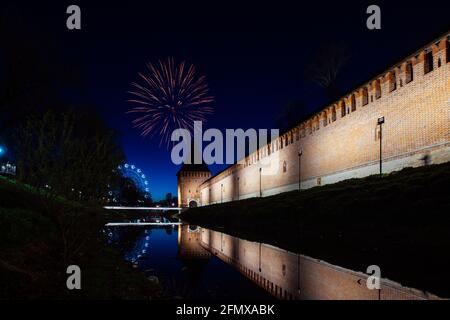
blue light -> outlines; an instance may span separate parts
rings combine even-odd
[[[0,157],[2,155],[6,152],[4,147],[2,146],[0,146]]]

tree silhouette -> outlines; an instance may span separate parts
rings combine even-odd
[[[342,69],[350,58],[350,54],[349,50],[345,45],[336,43],[331,43],[321,47],[315,55],[307,67],[305,72],[305,76],[307,80],[318,85],[324,89],[326,99],[328,103],[332,102],[338,98],[339,90],[337,83],[337,78]]]
[[[15,136],[15,147],[17,158],[17,175],[18,179],[38,188],[45,189],[47,193],[59,195],[71,199],[97,202],[101,200],[112,185],[117,181],[114,176],[114,170],[124,159],[123,153],[116,141],[116,134],[104,125],[101,119],[91,114],[83,114],[72,112],[56,112],[49,110],[42,116],[30,115],[22,126],[17,129]]]
[[[132,179],[128,178],[123,178],[121,184],[120,189],[121,191],[120,202],[125,205],[137,205],[141,197],[139,190]]]
[[[301,101],[291,101],[284,107],[275,119],[275,123],[276,127],[280,129],[280,131],[284,131],[289,129],[293,127],[299,123],[306,114],[306,109],[305,104]]]

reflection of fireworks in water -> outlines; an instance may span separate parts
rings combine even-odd
[[[159,134],[161,138],[160,145],[163,143],[169,144],[172,130],[182,128],[192,131],[194,121],[205,121],[207,115],[212,113],[213,109],[211,105],[214,99],[209,93],[208,87],[203,76],[199,77],[195,77],[195,69],[193,65],[187,66],[185,62],[175,65],[173,58],[168,58],[166,62],[159,61],[158,65],[147,64],[149,74],[138,73],[142,83],[132,82],[133,91],[128,92],[134,96],[129,102],[135,105],[128,113],[136,113],[143,114],[136,118],[133,122],[134,127],[141,129],[143,136]]]

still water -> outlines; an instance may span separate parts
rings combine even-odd
[[[149,281],[159,281],[164,289],[164,296],[171,298],[196,299],[249,299],[268,300],[273,298],[270,294],[235,269],[218,258],[200,244],[201,228],[196,226],[183,225],[140,225],[107,227],[104,231],[110,245],[116,247],[122,252],[124,259],[133,265],[133,267],[143,272]],[[165,223],[172,222],[163,217],[156,217],[132,222],[159,223]]]
[[[163,217],[150,216],[142,220],[133,221],[146,225],[120,226],[108,227],[104,230],[109,243],[122,251],[124,259],[146,275],[149,281],[159,281],[165,289],[164,295],[168,298],[201,299],[256,299],[260,300],[277,298],[286,300],[309,299],[319,300],[326,299],[352,300],[357,299],[369,300],[402,299],[430,299],[429,295],[420,290],[404,287],[397,283],[387,279],[380,279],[381,285],[380,290],[372,290],[365,284],[368,278],[367,274],[347,269],[316,259],[267,244],[239,238],[221,232],[169,220]]]

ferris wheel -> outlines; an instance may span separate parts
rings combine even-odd
[[[123,177],[131,179],[135,184],[137,188],[141,191],[146,199],[150,198],[150,194],[149,183],[146,176],[141,169],[137,168],[135,165],[126,163],[118,166],[118,169],[120,173],[121,173]]]

